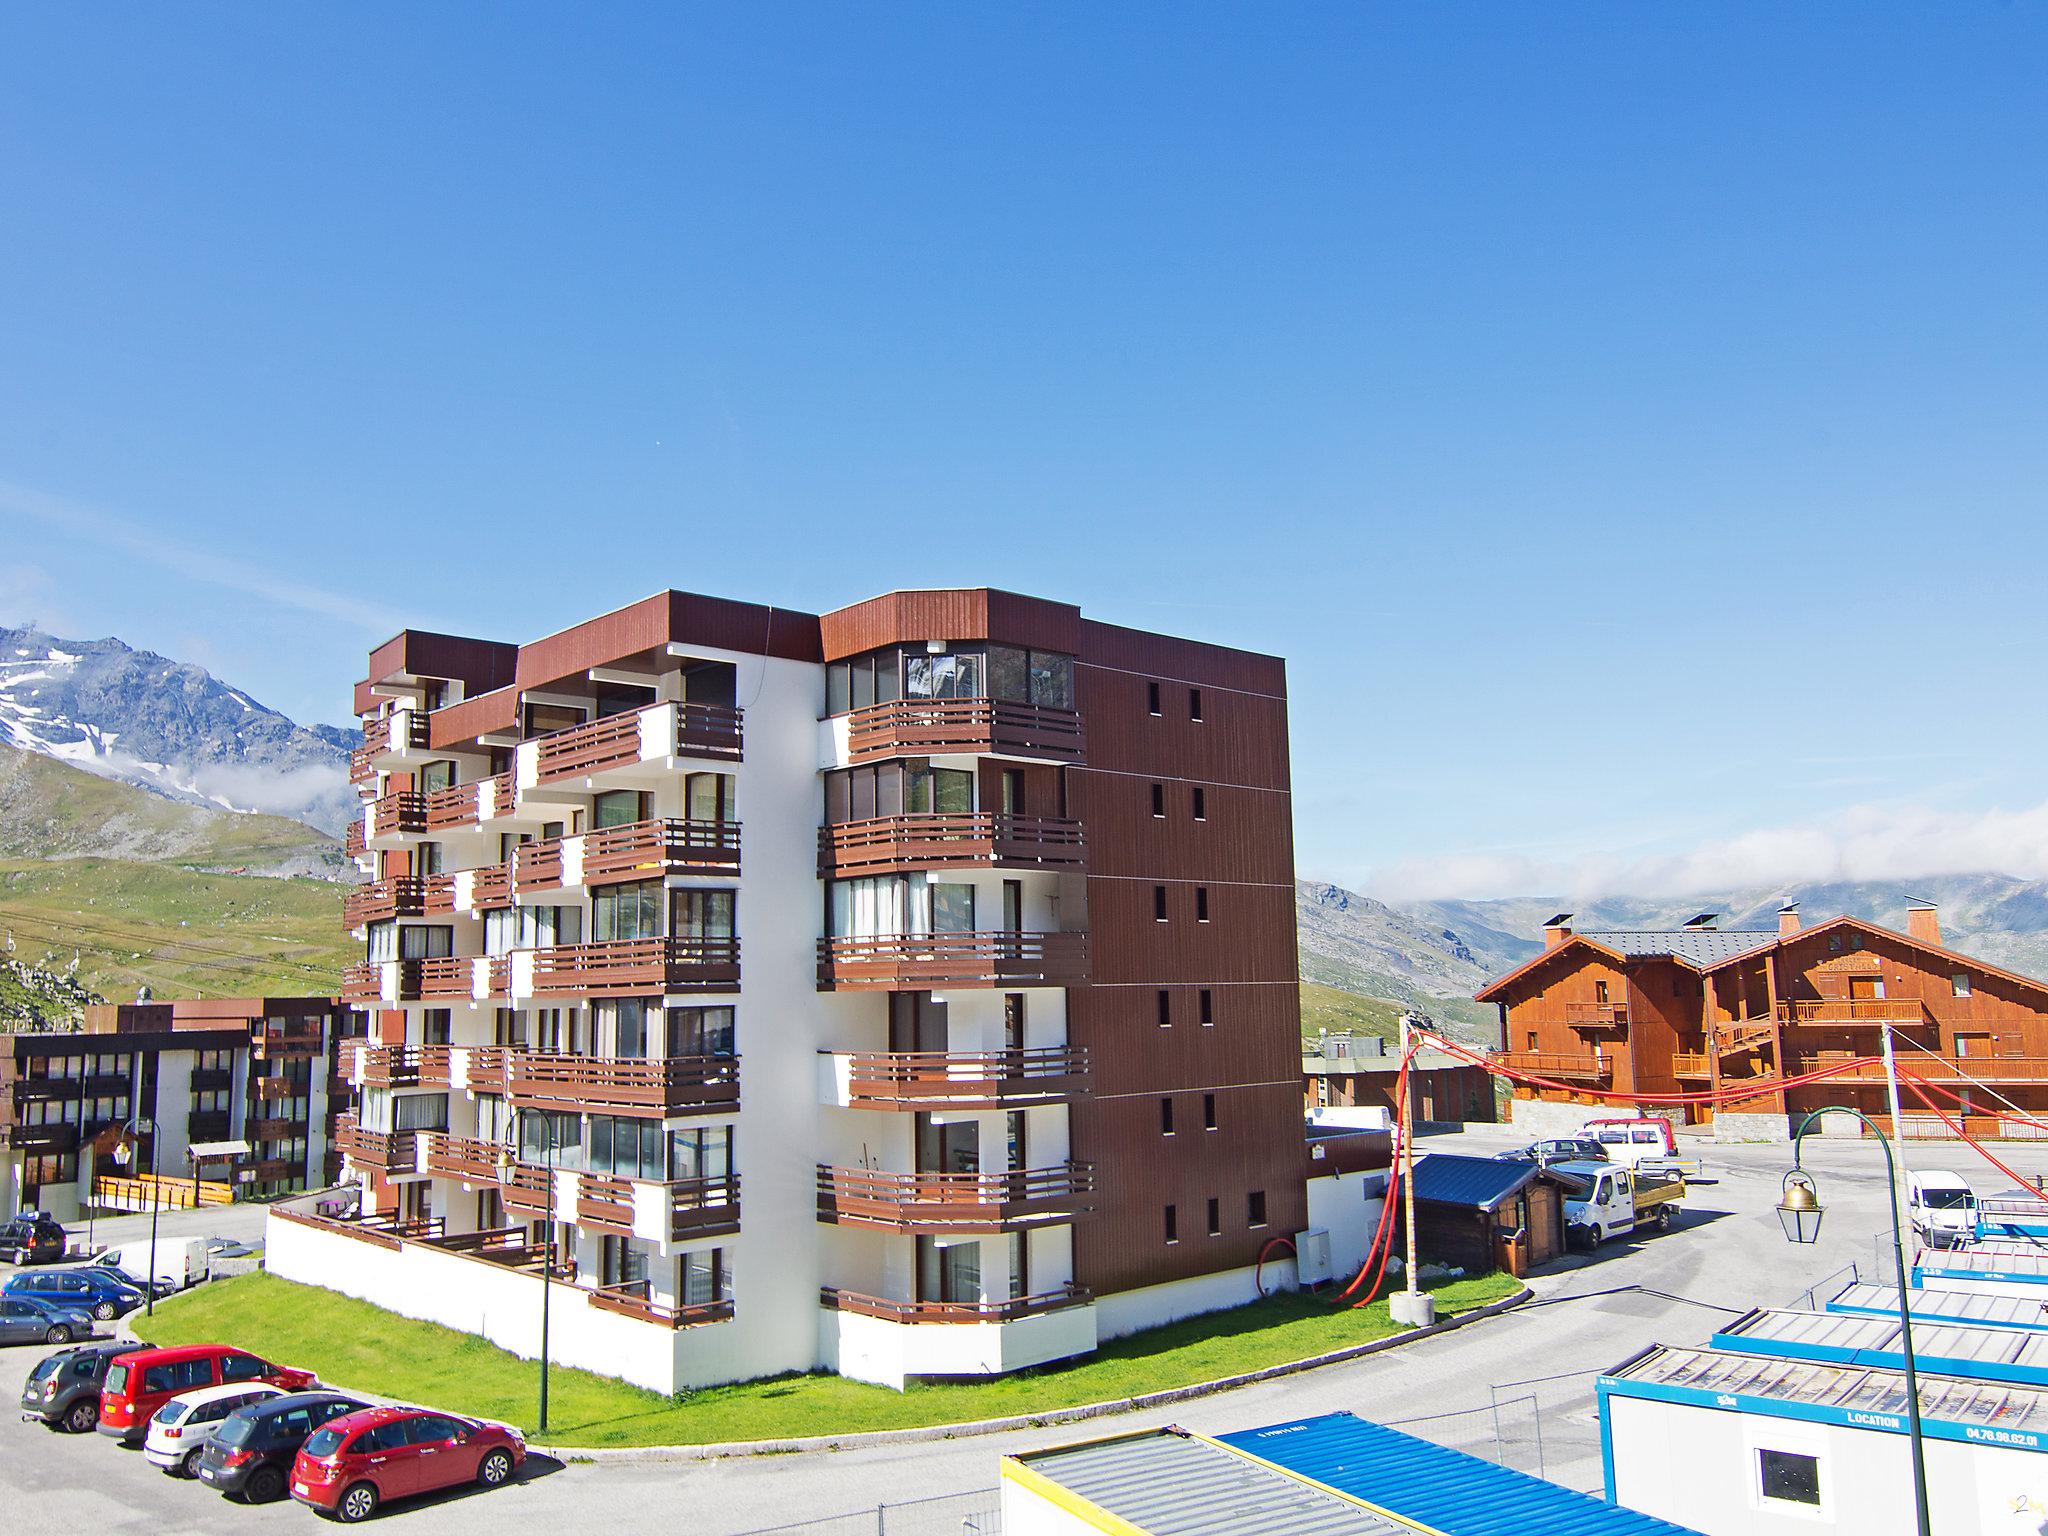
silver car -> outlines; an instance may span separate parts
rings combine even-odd
[[[0,1343],[31,1342],[61,1344],[93,1336],[93,1321],[89,1313],[71,1306],[26,1296],[0,1295]]]

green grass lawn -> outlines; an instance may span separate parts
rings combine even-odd
[[[1050,1411],[1225,1377],[1380,1338],[1395,1332],[1383,1300],[1363,1309],[1334,1308],[1314,1296],[1290,1292],[1247,1307],[1161,1327],[1106,1344],[1091,1357],[982,1383],[917,1385],[902,1393],[829,1375],[794,1376],[704,1390],[672,1400],[585,1372],[559,1367],[550,1370],[550,1443],[597,1447],[711,1443],[926,1426]],[[223,1342],[318,1372],[323,1381],[532,1427],[538,1368],[472,1336],[396,1316],[361,1301],[259,1273],[212,1283],[160,1305],[154,1319],[130,1318],[140,1333],[157,1343]],[[1519,1282],[1496,1274],[1436,1286],[1440,1315],[1468,1310],[1513,1294]]]

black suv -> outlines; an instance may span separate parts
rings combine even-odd
[[[365,1402],[334,1392],[312,1391],[264,1399],[231,1412],[200,1452],[196,1477],[214,1488],[252,1503],[270,1502],[284,1496],[298,1450],[312,1432],[338,1416],[370,1406]]]
[[[59,1260],[64,1256],[67,1237],[64,1227],[40,1212],[19,1215],[0,1226],[0,1258],[21,1265]]]
[[[52,1353],[35,1366],[23,1388],[21,1400],[22,1418],[75,1433],[89,1433],[98,1425],[100,1396],[108,1368],[113,1360],[144,1347],[133,1341],[108,1341],[83,1344]]]

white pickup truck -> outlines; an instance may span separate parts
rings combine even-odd
[[[1564,1183],[1567,1242],[1590,1248],[1620,1235],[1646,1227],[1667,1232],[1686,1187],[1681,1173],[1648,1166],[1632,1169],[1590,1160],[1552,1164],[1546,1171]]]

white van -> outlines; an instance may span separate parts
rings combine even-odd
[[[1926,1246],[1942,1248],[1951,1247],[1972,1240],[1976,1234],[1977,1202],[1971,1187],[1956,1173],[1943,1170],[1909,1171],[1908,1213],[1915,1233]]]
[[[155,1244],[155,1278],[183,1289],[208,1279],[210,1273],[210,1255],[205,1237],[159,1236]],[[111,1247],[95,1258],[94,1262],[113,1265],[139,1279],[148,1276],[151,1263],[151,1244],[147,1238]]]

